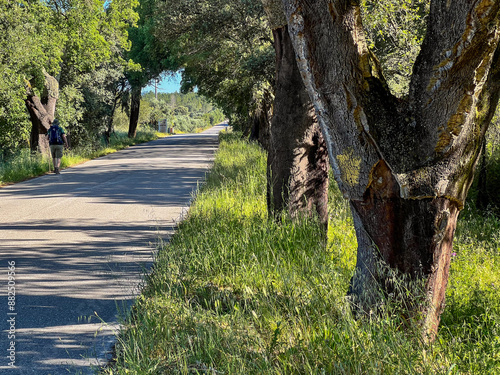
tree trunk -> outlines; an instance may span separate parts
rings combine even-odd
[[[270,111],[267,104],[270,93],[266,92],[258,107],[251,116],[250,120],[251,124],[250,129],[250,135],[249,140],[258,142],[264,149],[264,150],[269,151],[270,143],[270,126],[269,113]]]
[[[276,53],[276,68],[277,74],[274,107],[271,123],[271,135],[268,156],[268,207],[271,214],[278,216],[285,210],[289,212],[292,217],[299,215],[310,215],[315,211],[326,230],[328,223],[327,195],[328,191],[328,159],[326,147],[318,125],[312,104],[305,89],[296,61],[287,26],[283,26],[273,30],[274,42]]]
[[[398,183],[386,164],[382,161],[374,168],[372,184],[368,188],[363,200],[351,200],[351,207],[358,243],[358,256],[355,274],[352,279],[349,292],[357,310],[368,313],[376,311],[388,295],[402,304],[402,308],[412,317],[416,317],[414,313],[423,314],[428,332],[436,332],[439,319],[444,307],[444,300],[449,270],[453,237],[460,208],[455,200],[442,197],[414,199],[405,199],[400,196]],[[414,297],[409,299],[405,296],[409,289]]]
[[[476,204],[479,209],[484,210],[488,208],[489,202],[488,192],[487,185],[487,165],[486,167],[487,162],[486,147],[487,140],[483,138],[481,162],[479,166],[478,179],[478,194],[476,200]]]
[[[262,0],[269,24],[273,31],[274,45],[276,53],[276,72],[275,95],[269,147],[268,152],[268,182],[267,197],[269,214],[277,217],[286,211],[293,217],[301,215],[309,216],[316,213],[325,230],[325,237],[328,224],[328,156],[325,143],[318,125],[313,105],[305,89],[295,58],[295,54],[288,30],[287,22],[283,12],[283,5],[280,0]]]
[[[45,74],[46,79],[45,84],[45,88],[41,98],[33,94],[30,89],[25,102],[32,124],[32,128],[30,138],[30,147],[33,153],[34,152],[48,153],[49,146],[46,137],[47,131],[55,115],[55,110],[59,92],[59,86],[57,80],[53,77],[46,73]]]
[[[410,283],[424,288],[422,293],[399,294],[398,298],[409,310],[410,316],[419,317],[426,339],[434,339],[444,303],[454,231],[458,214],[464,203],[480,153],[482,139],[498,102],[500,83],[500,56],[499,43],[500,3],[487,0],[432,1],[426,36],[414,67],[409,97],[401,101],[391,94],[386,84],[378,61],[368,49],[361,20],[359,1],[335,0],[283,0],[298,64],[308,92],[315,106],[321,128],[327,144],[334,175],[345,197],[350,200],[358,242],[358,259],[350,290],[353,299],[361,311],[375,311],[381,304],[380,295],[390,295],[400,283],[405,289]]]
[[[113,126],[114,116],[116,109],[117,106],[120,99],[120,95],[115,93],[111,110],[107,125],[107,128],[105,132],[105,139],[106,145],[109,145],[110,141],[110,137],[113,131]]]
[[[135,138],[137,130],[139,117],[140,108],[141,92],[141,86],[132,88],[131,97],[130,118],[128,136],[130,138]]]

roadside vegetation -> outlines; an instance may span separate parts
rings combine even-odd
[[[500,374],[500,219],[492,214],[478,212],[471,203],[461,215],[455,241],[446,305],[436,342],[424,345],[419,330],[394,311],[398,301],[384,300],[390,313],[356,320],[352,315],[346,295],[356,256],[356,240],[348,205],[332,182],[330,190],[330,224],[326,247],[317,239],[322,237],[320,225],[313,219],[292,220],[285,218],[279,223],[268,219],[266,207],[266,157],[260,146],[241,140],[240,134],[222,134],[220,146],[212,169],[185,219],[172,239],[160,246],[153,272],[147,278],[143,291],[124,323],[116,344],[116,363],[101,372],[105,374],[439,374]]]
[[[339,127],[323,132],[325,147],[318,142],[312,147],[289,131],[297,122],[284,105],[304,112],[310,105],[296,105],[291,99],[303,97],[305,86],[294,84],[295,94],[280,82],[301,82],[300,73],[278,61],[294,48],[283,19],[283,4],[293,5],[291,0],[96,0],[22,0],[0,2],[0,186],[46,173],[51,167],[45,135],[51,119],[58,118],[71,137],[71,148],[62,160],[62,168],[156,137],[156,122],[163,119],[178,132],[196,132],[225,118],[248,138],[258,140],[267,152],[234,136],[224,136],[216,164],[179,233],[158,252],[158,263],[124,328],[117,346],[117,366],[107,373],[351,373],[498,374],[500,350],[499,311],[500,119],[494,116],[485,139],[480,139],[497,105],[499,68],[498,35],[500,12],[496,2],[447,1],[448,12],[440,10],[444,3],[427,0],[401,0],[346,2],[332,0],[330,9],[317,2],[297,1],[296,21],[311,11],[312,21],[304,21],[305,59],[320,95],[312,95],[323,122]],[[287,158],[314,179],[303,160],[323,160],[314,154],[336,148],[343,195],[361,208],[376,204],[385,210],[364,210],[363,232],[372,237],[409,219],[399,236],[387,236],[389,259],[403,249],[417,249],[418,259],[409,257],[407,275],[426,270],[428,293],[447,287],[447,301],[437,339],[431,346],[421,342],[421,329],[406,320],[398,300],[372,298],[388,314],[367,319],[353,319],[346,295],[356,262],[356,241],[348,205],[332,182],[329,193],[330,227],[327,244],[317,221],[286,219],[300,211],[295,204],[281,217],[266,200],[266,186],[300,193],[304,182],[288,185],[291,178],[266,178],[266,155],[271,167],[284,164]],[[478,176],[457,228],[452,257],[451,279],[447,281],[449,242],[434,240],[455,230],[449,209],[427,209],[436,202],[427,198],[438,192],[454,209],[468,189],[467,181],[477,163]],[[404,173],[413,182],[405,187],[412,195],[401,197],[373,177],[374,168],[363,168],[363,174],[351,173],[352,165],[372,166],[378,156],[376,172]],[[189,94],[142,95],[142,89],[158,78],[182,71],[181,92]],[[333,18],[333,27],[345,27],[341,17],[362,14],[354,19],[355,38],[326,29],[329,23],[316,23],[316,17]],[[413,313],[434,312],[417,302],[420,295],[408,293],[398,295],[417,308]],[[458,25],[468,25],[470,20],[481,22],[483,30],[464,38]],[[450,60],[436,70],[428,69],[432,57],[443,56]],[[396,212],[395,196],[402,206],[399,219],[387,220],[381,212]],[[353,294],[373,296],[363,279]],[[335,69],[335,61],[363,69]],[[345,15],[330,17],[337,9],[351,9]],[[333,87],[347,90],[341,101]],[[413,125],[426,131],[427,138],[412,130]],[[379,282],[389,295],[391,282]],[[372,246],[360,247],[360,254],[368,254]],[[268,218],[273,215],[283,218],[279,224]],[[425,76],[432,73],[442,75],[440,80]],[[430,277],[442,268],[444,277]],[[438,323],[440,308],[430,322]],[[428,81],[437,83],[428,94]],[[321,54],[306,51],[313,45]],[[481,160],[475,160],[483,143]],[[297,149],[308,152],[297,158]],[[471,91],[479,100],[469,100]]]
[[[75,149],[66,150],[61,161],[61,167],[62,169],[85,162],[92,159],[109,154],[133,145],[150,141],[166,135],[158,132],[150,128],[145,128],[140,130],[135,138],[127,138],[127,131],[116,131],[111,135],[109,144],[106,144],[103,140],[98,147],[79,147]],[[52,161],[48,155],[34,154],[27,148],[21,150],[5,159],[0,161],[0,186],[21,181],[47,173],[53,170]]]
[[[148,125],[155,128],[159,121],[167,121],[167,128],[173,128],[176,133],[195,133],[204,130],[221,122],[224,120],[224,115],[221,110],[205,98],[192,92],[187,94],[177,93],[159,93],[155,96],[154,92],[148,92],[142,96],[138,123],[143,127]],[[114,121],[114,127],[120,129],[127,130],[129,125],[129,117],[126,110],[123,108],[115,112]]]
[[[76,146],[70,150],[66,150],[61,162],[61,168],[66,168],[76,164],[120,150],[133,145],[150,141],[168,135],[163,133],[159,133],[157,124],[159,120],[166,119],[168,126],[174,128],[175,133],[194,133],[202,131],[224,120],[223,113],[207,100],[194,93],[184,94],[175,93],[171,94],[160,93],[156,99],[153,93],[149,93],[144,96],[139,119],[139,129],[134,139],[127,136],[129,117],[122,107],[114,113],[112,130],[108,143],[102,133],[98,133],[91,137],[82,136],[77,129],[67,128],[72,136],[72,140],[76,138]],[[46,155],[30,152],[29,148],[19,148],[5,153],[0,153],[0,186],[21,181],[26,179],[44,174],[51,171],[52,167],[50,158]],[[82,123],[82,128],[86,128],[86,124]]]

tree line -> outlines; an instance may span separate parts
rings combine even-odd
[[[44,131],[57,103],[58,116],[83,135],[87,130],[77,126],[85,115],[86,125],[110,115],[124,97],[129,105],[129,136],[134,137],[139,122],[142,88],[165,72],[182,70],[181,92],[196,90],[217,105],[234,126],[262,145],[268,153],[268,209],[270,217],[316,215],[326,231],[328,221],[327,200],[329,170],[350,205],[358,241],[358,260],[348,295],[360,315],[377,311],[384,294],[396,295],[407,309],[408,317],[420,321],[425,337],[434,338],[444,303],[454,233],[459,212],[463,209],[478,165],[482,165],[477,200],[483,207],[495,201],[488,186],[493,174],[487,171],[497,161],[498,118],[495,114],[500,90],[499,38],[500,6],[498,2],[407,0],[369,1],[321,0],[314,2],[299,0],[155,0],[98,2],[60,1],[11,3],[3,0],[3,42],[10,59],[2,58],[3,84],[10,88],[0,93],[0,126],[6,128],[1,143],[13,148],[28,128],[22,125],[23,104],[27,106],[32,121],[31,145],[41,146]],[[22,47],[30,51],[27,59],[15,59]],[[8,37],[23,32],[27,36],[18,43]],[[51,43],[59,34],[63,43]]]
[[[142,95],[138,123],[157,129],[159,121],[166,120],[169,128],[173,127],[176,132],[194,132],[198,129],[204,129],[222,122],[225,118],[223,112],[207,99],[193,92],[184,94],[180,93],[154,93],[150,91]],[[124,129],[128,129],[129,125],[129,116],[122,108],[115,113],[114,124],[115,128]]]
[[[143,51],[139,51],[144,26],[139,17],[140,3],[136,0],[95,0],[89,1],[77,0],[21,1],[1,0],[0,8],[0,155],[5,158],[15,154],[20,149],[28,147],[33,151],[45,151],[48,145],[45,136],[50,121],[56,116],[71,136],[72,146],[98,148],[103,134],[108,140],[113,129],[115,114],[124,111],[129,118],[132,105],[132,85],[136,76],[149,77],[143,82],[144,87],[153,76],[148,74],[153,56],[148,54],[146,64],[141,58]],[[195,123],[201,127],[222,120],[223,115],[205,100],[200,117],[193,120],[179,119],[179,125],[189,132]],[[147,105],[145,109],[152,116],[162,109],[148,110]],[[129,132],[129,136],[134,138],[137,125]],[[189,96],[188,100],[196,102],[195,98]],[[165,112],[163,116],[174,114]]]

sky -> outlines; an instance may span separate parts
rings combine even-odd
[[[173,76],[167,76],[162,79],[161,80],[158,86],[158,92],[165,93],[169,93],[180,92],[181,73],[177,73]],[[150,84],[143,89],[142,92],[145,93],[150,91],[154,92],[154,85]]]

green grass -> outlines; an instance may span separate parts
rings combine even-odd
[[[234,135],[223,135],[214,166],[191,208],[188,216],[170,242],[160,247],[153,273],[148,276],[144,290],[125,322],[116,345],[116,365],[102,371],[107,374],[500,374],[500,368],[500,221],[492,217],[484,218],[471,211],[466,212],[458,228],[446,308],[436,343],[424,346],[416,329],[401,329],[405,323],[400,317],[384,316],[368,320],[353,320],[345,296],[355,263],[356,240],[347,205],[333,185],[330,194],[331,217],[327,249],[320,245],[321,232],[319,224],[311,218],[293,222],[287,219],[278,224],[267,218],[265,203],[265,156],[258,146],[246,143]]]
[[[13,182],[21,181],[31,177],[37,176],[46,173],[50,167],[50,159],[47,157],[42,157],[41,155],[33,156],[27,148],[19,152],[16,156],[0,164],[0,185]]]
[[[0,162],[0,186],[25,180],[34,177],[42,175],[53,170],[52,161],[47,155],[33,154],[27,149],[23,149],[18,154],[6,161]],[[112,134],[109,145],[102,144],[97,150],[92,150],[80,149],[65,151],[61,163],[62,169],[85,162],[85,161],[109,154],[133,145],[150,141],[166,135],[150,130],[146,129],[138,131],[137,136],[132,139],[128,137],[126,132],[116,132]]]

